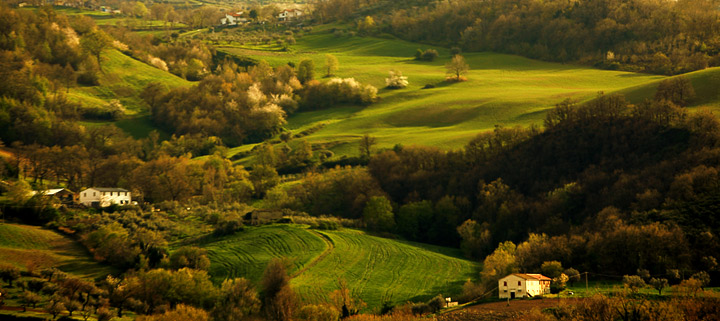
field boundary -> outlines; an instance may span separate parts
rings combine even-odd
[[[331,238],[325,234],[314,230],[308,230],[312,233],[317,236],[325,242],[327,246],[326,250],[321,253],[318,257],[314,259],[302,268],[297,271],[290,276],[291,279],[299,276],[306,271],[316,265],[331,253],[335,250],[335,245]]]

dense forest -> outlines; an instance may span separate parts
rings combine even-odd
[[[434,43],[447,46],[458,45],[469,51],[492,51],[517,54],[537,59],[561,62],[579,62],[604,68],[672,75],[720,65],[720,51],[718,2],[710,0],[641,0],[563,1],[499,0],[415,1],[415,7],[383,0],[365,1],[332,0],[321,3],[317,9],[320,20],[362,21],[366,15],[374,17],[380,30],[407,40]]]

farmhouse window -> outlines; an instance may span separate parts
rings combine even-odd
[[[521,281],[518,281],[518,286],[521,286]]]
[[[85,194],[82,196],[87,197],[87,193],[86,192],[82,194]]]
[[[96,196],[96,192],[93,192],[93,196]]]
[[[507,281],[504,281],[504,286],[507,286]]]

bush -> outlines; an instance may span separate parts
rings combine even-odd
[[[465,303],[480,298],[486,291],[482,283],[474,283],[469,279],[463,286],[461,295],[457,300],[461,303]]]
[[[325,230],[337,230],[340,224],[336,221],[326,220],[317,220],[317,221],[310,225],[310,227],[314,229]]]
[[[446,303],[446,302],[443,296],[439,294],[431,299],[427,302],[428,307],[430,308],[432,313],[434,313],[445,307]]]
[[[630,288],[631,292],[636,293],[642,288],[646,286],[646,284],[644,280],[640,276],[636,275],[628,276],[630,275],[625,275],[623,278],[623,283],[625,287]]]
[[[426,61],[433,61],[439,56],[438,52],[434,49],[427,49],[422,53],[421,60]]]
[[[411,310],[414,315],[420,315],[424,314],[431,313],[431,309],[428,305],[427,303],[416,303],[418,304],[414,304],[411,306]]]
[[[346,103],[366,105],[374,102],[377,98],[377,88],[370,85],[363,85],[353,78],[348,78],[342,79],[338,78],[334,78],[326,83],[310,82],[306,88],[301,103],[301,107],[305,110],[315,110],[329,107],[338,104]]]
[[[224,219],[220,219],[216,225],[212,235],[219,237],[220,236],[230,235],[240,231],[244,230],[243,224],[241,219],[232,219],[228,220]]]
[[[389,78],[385,79],[386,83],[386,87],[392,89],[398,89],[407,87],[409,83],[407,79],[408,77],[402,75],[402,72],[398,71],[389,71]]]
[[[458,47],[453,47],[450,49],[450,53],[451,57],[453,57],[462,53],[461,49]]]

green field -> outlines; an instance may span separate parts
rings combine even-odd
[[[102,56],[102,71],[98,86],[84,86],[71,88],[67,98],[89,107],[95,107],[104,108],[110,101],[115,99],[119,100],[126,109],[126,118],[116,122],[117,126],[137,138],[146,137],[149,132],[156,129],[149,119],[149,112],[145,104],[139,96],[146,85],[151,82],[160,82],[171,88],[181,86],[190,86],[192,83],[174,75],[134,59],[113,48],[104,52]]]
[[[461,147],[480,132],[492,129],[497,125],[507,126],[541,124],[546,111],[565,98],[573,98],[583,101],[592,99],[601,91],[608,93],[653,83],[665,77],[660,76],[614,71],[599,70],[583,66],[543,62],[517,56],[483,52],[464,54],[471,68],[467,82],[451,84],[445,82],[445,63],[450,60],[448,49],[434,47],[441,53],[435,62],[419,62],[412,59],[416,49],[433,47],[394,39],[390,36],[377,37],[335,37],[324,26],[307,35],[300,37],[290,52],[284,52],[272,45],[262,46],[225,46],[218,49],[231,54],[267,60],[274,66],[309,58],[315,62],[317,79],[323,76],[322,68],[326,52],[335,55],[341,63],[337,77],[351,77],[383,89],[389,70],[398,70],[408,77],[410,84],[407,88],[398,90],[380,89],[380,102],[367,107],[343,106],[322,111],[298,113],[289,118],[287,128],[293,131],[300,131],[322,123],[327,124],[324,128],[307,137],[312,143],[331,145],[336,155],[356,155],[358,138],[367,133],[377,137],[380,148],[389,148],[398,143],[409,145],[415,144],[454,148]],[[421,89],[427,84],[435,85],[433,89]]]
[[[253,280],[260,280],[264,270],[270,260],[283,257],[290,259],[294,266],[290,272],[292,273],[300,269],[322,253],[328,247],[323,240],[308,230],[286,225],[274,225],[258,228],[249,227],[243,232],[199,245],[206,249],[212,264],[210,271],[214,282],[219,283],[228,278],[244,277]]]
[[[253,228],[235,235],[199,245],[207,249],[212,263],[210,271],[214,281],[220,283],[224,278],[245,277],[257,282],[261,277],[262,271],[272,258],[287,257],[294,263],[290,273],[293,277],[291,284],[304,300],[311,302],[325,301],[330,293],[338,288],[338,279],[346,280],[353,295],[367,303],[369,308],[378,307],[386,300],[396,303],[425,300],[437,294],[451,295],[459,293],[462,283],[476,276],[477,264],[461,258],[458,250],[411,242],[392,240],[369,235],[361,231],[346,229],[335,231],[313,231],[298,225],[272,225]]]
[[[344,229],[339,231],[321,231],[334,245],[333,251],[315,265],[294,279],[292,283],[306,300],[321,302],[327,300],[327,295],[337,288],[338,279],[346,280],[353,295],[360,298],[368,304],[368,308],[379,307],[384,300],[396,304],[412,301],[416,302],[426,300],[438,294],[448,296],[458,294],[464,282],[477,276],[477,264],[461,258],[459,250],[424,244],[387,239],[369,235],[361,231]]]
[[[64,272],[85,278],[103,278],[107,275],[116,272],[113,268],[95,262],[85,248],[78,243],[56,232],[33,226],[10,224],[2,223],[0,227],[0,261],[13,264],[23,269],[34,269],[38,270],[49,267],[56,267]]]

